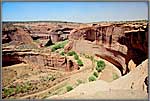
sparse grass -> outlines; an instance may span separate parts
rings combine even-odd
[[[78,79],[77,81],[77,85],[79,85],[85,82],[81,81],[83,80]]]
[[[94,57],[86,54],[83,54],[85,58],[90,59],[92,61],[94,61]]]
[[[70,91],[74,89],[73,88],[72,86],[67,86],[66,89],[68,93]]]
[[[54,92],[53,95],[57,95],[65,89],[62,88],[60,88]]]
[[[113,80],[115,80],[119,78],[119,76],[115,73],[113,73]]]
[[[83,54],[85,58],[90,59],[92,61],[92,65],[94,65],[95,61],[96,62],[98,61],[94,59],[94,56],[86,55],[88,54]]]
[[[46,77],[41,78],[43,79],[41,80],[48,81],[53,81],[57,78],[54,77],[56,76],[50,75]]]
[[[46,78],[49,80],[54,81],[56,78],[52,75],[51,75]]]
[[[96,81],[96,77],[93,75],[88,78],[89,82],[94,81]]]
[[[91,59],[90,58],[90,56],[86,54],[83,54],[85,58]]]
[[[26,83],[22,85],[11,86],[3,89],[3,97],[8,97],[15,94],[28,92],[32,87],[30,84],[31,83],[26,82],[28,83]]]

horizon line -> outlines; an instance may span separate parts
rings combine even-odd
[[[58,20],[59,21],[55,20],[27,20],[21,21],[23,20],[19,21],[20,20],[12,21],[14,20],[10,21],[1,21],[4,22],[56,22],[69,23],[91,23],[104,22],[119,22],[132,21],[148,21],[148,19],[139,19],[135,20],[119,20],[115,21],[117,20],[107,21],[95,21],[91,22],[93,21],[89,22],[80,22],[72,21]]]

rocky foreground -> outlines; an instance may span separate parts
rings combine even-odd
[[[84,84],[82,84],[77,87],[73,90],[63,95],[57,95],[47,98],[50,99],[139,99],[143,100],[144,99],[148,99],[147,89],[145,84],[144,83],[145,79],[148,75],[148,60],[145,60],[143,63],[136,67],[137,68],[126,75],[110,83],[106,82],[102,80],[100,80]]]

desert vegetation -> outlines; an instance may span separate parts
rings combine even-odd
[[[99,72],[100,72],[105,68],[105,64],[104,61],[100,61],[102,60],[98,61],[97,62],[96,70]]]
[[[66,87],[67,91],[68,92],[74,89],[73,88],[72,86],[68,86]]]
[[[115,80],[119,78],[119,76],[115,73],[113,73],[113,79]]]
[[[68,40],[64,40],[66,41],[59,42],[51,46],[51,48],[52,52],[56,51],[58,49],[65,48],[63,47],[67,44]]]
[[[96,79],[95,75],[93,75],[88,78],[89,82],[94,81],[96,81]]]

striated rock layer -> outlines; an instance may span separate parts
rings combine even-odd
[[[27,44],[32,44],[33,41],[31,37],[28,32],[26,32],[24,28],[19,26],[9,25],[3,25],[3,28],[2,33],[3,33],[2,37],[2,41],[3,45],[5,43],[13,42],[14,44],[18,43]]]
[[[5,66],[9,66],[20,63],[24,62],[22,63],[32,64],[34,69],[34,67],[36,68],[41,67],[39,68],[44,67],[52,67],[54,69],[61,69],[67,71],[77,70],[78,68],[78,64],[77,64],[71,60],[69,60],[69,59],[58,54],[50,54],[37,52],[33,52],[29,50],[28,52],[27,50],[23,51],[7,50],[3,50],[2,62],[3,67]]]
[[[88,53],[92,55],[96,55],[96,56],[100,57],[109,61],[118,67],[121,71],[123,75],[129,72],[128,64],[130,60],[134,60],[132,61],[137,65],[138,65],[143,61],[148,58],[148,25],[145,24],[147,23],[144,23],[140,24],[106,24],[108,25],[101,24],[88,27],[84,27],[79,29],[75,29],[70,32],[69,38],[70,42],[66,48],[64,49],[67,51],[72,48],[72,49],[81,53]],[[88,48],[91,47],[93,48]]]

